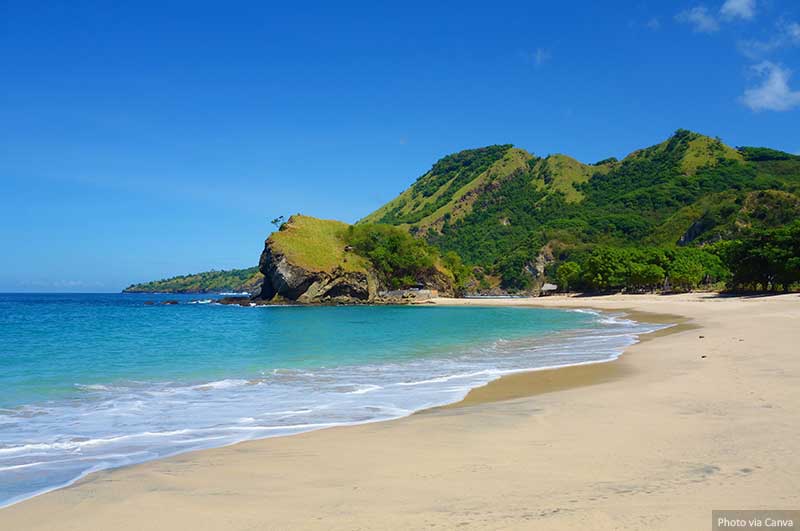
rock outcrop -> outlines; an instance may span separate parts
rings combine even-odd
[[[336,221],[324,220],[298,215],[290,218],[281,228],[267,239],[259,263],[259,270],[265,275],[260,292],[254,294],[253,299],[258,302],[339,303],[362,303],[373,302],[377,297],[379,286],[376,276],[370,269],[367,262],[349,249],[344,240],[347,224]]]
[[[259,270],[264,276],[261,290],[253,295],[251,301],[260,304],[268,302],[293,302],[309,304],[350,304],[396,302],[380,295],[387,290],[369,261],[356,253],[346,242],[347,224],[336,221],[315,219],[307,216],[296,215],[291,217],[281,228],[267,239],[259,263]],[[452,296],[454,292],[452,278],[435,267],[419,276],[417,288],[436,290],[439,294]]]
[[[259,261],[259,269],[265,275],[261,290],[254,298],[265,300],[278,300],[282,299],[304,303],[338,302],[342,303],[371,302],[377,297],[378,281],[370,271],[346,271],[341,267],[337,267],[330,271],[316,271],[303,268],[289,261],[285,255],[275,249],[268,239]]]

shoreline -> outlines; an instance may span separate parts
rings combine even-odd
[[[156,528],[244,528],[268,521],[277,527],[369,528],[471,525],[475,528],[525,528],[536,522],[550,529],[570,529],[589,522],[594,529],[658,529],[707,528],[711,508],[796,506],[800,498],[793,487],[800,465],[790,446],[799,431],[795,424],[800,396],[794,383],[800,375],[800,362],[794,354],[800,303],[795,295],[745,299],[720,298],[704,295],[658,298],[636,295],[593,299],[560,297],[525,302],[529,305],[680,315],[688,319],[676,327],[645,335],[613,362],[507,375],[471,391],[462,402],[422,411],[397,420],[324,429],[285,437],[256,440],[93,474],[71,486],[0,509],[0,526],[35,529],[136,528],[148,521]],[[157,505],[172,510],[157,520],[148,520],[142,512]],[[741,427],[733,438],[724,421]],[[760,428],[765,421],[773,428],[768,433]],[[530,394],[531,387],[548,390]],[[466,304],[486,305],[486,299]]]
[[[323,423],[297,432],[262,436],[187,450],[179,450],[142,461],[87,470],[69,481],[44,488],[34,494],[24,495],[0,504],[0,510],[22,503],[58,490],[69,488],[91,480],[93,475],[141,465],[185,455],[257,441],[281,437],[292,437],[317,431],[396,421],[416,415],[424,414],[442,409],[455,408],[485,402],[494,402],[555,391],[561,389],[600,382],[604,380],[604,374],[621,371],[617,366],[607,368],[603,367],[619,360],[627,350],[647,337],[657,336],[675,327],[681,317],[621,309],[617,310],[599,310],[598,314],[610,318],[614,316],[630,318],[640,325],[667,325],[667,328],[642,332],[625,332],[626,336],[634,337],[636,342],[626,346],[620,346],[617,354],[610,358],[576,362],[560,365],[511,369],[498,374],[486,383],[471,382],[471,386],[461,398],[455,398],[449,402],[421,407],[397,417]],[[513,304],[502,305],[541,309],[530,298],[516,297]],[[435,303],[440,306],[460,306],[458,298],[438,298]],[[490,308],[499,306],[490,304],[467,304],[473,307]],[[579,381],[569,377],[575,373],[585,375]],[[459,373],[442,376],[446,379],[458,379]],[[426,306],[419,303],[407,303],[399,306]],[[306,307],[325,306],[320,304],[292,305]],[[563,383],[555,388],[552,384],[554,378]],[[580,309],[591,310],[589,306],[581,305]],[[569,306],[551,308],[569,310]],[[287,305],[277,304],[272,306],[281,307]],[[517,390],[524,386],[523,393]],[[497,301],[508,301],[504,297]]]
[[[649,324],[664,324],[668,326],[648,333],[638,334],[636,343],[625,347],[616,358],[561,366],[526,370],[504,375],[483,385],[471,389],[464,398],[459,401],[418,411],[412,414],[424,414],[429,411],[465,407],[486,403],[506,401],[614,381],[623,378],[633,370],[624,360],[633,348],[645,341],[649,341],[675,333],[700,328],[689,319],[679,315],[639,311],[629,308],[598,308],[591,305],[576,306],[566,305],[548,305],[547,308],[568,309],[584,308],[608,312],[619,312],[637,322]],[[460,306],[491,307],[497,304],[480,305],[481,299],[468,299],[438,298],[432,303],[444,306]],[[534,302],[540,298],[520,298],[511,299],[518,303],[503,304],[507,306],[543,308]],[[470,300],[466,305],[456,302],[461,300]],[[498,299],[491,300],[504,301],[508,299]]]

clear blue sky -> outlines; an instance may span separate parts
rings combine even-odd
[[[274,216],[298,212],[353,222],[396,195],[446,153],[494,143],[512,143],[540,155],[562,151],[589,163],[659,142],[681,127],[716,136],[733,145],[762,145],[800,153],[800,4],[794,0],[719,0],[703,2],[464,2],[324,3],[287,7],[288,2],[108,2],[0,0],[0,291],[117,291],[129,283],[202,270],[255,265]]]

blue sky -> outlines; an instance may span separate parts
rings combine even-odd
[[[494,143],[512,143],[540,155],[562,151],[589,163],[659,142],[681,127],[720,137],[731,145],[762,145],[800,153],[800,4],[793,0],[721,0],[702,2],[508,2],[309,3],[293,8],[285,2],[37,2],[0,0],[0,245],[0,291],[117,291],[129,283],[202,270],[255,265],[274,216],[298,212],[353,222],[392,198],[446,153]]]

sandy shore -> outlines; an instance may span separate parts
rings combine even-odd
[[[513,304],[626,310],[651,313],[638,318],[678,321],[683,323],[671,332],[639,343],[616,362],[509,376],[472,392],[462,404],[424,412],[398,421],[332,429],[199,452],[94,475],[73,486],[0,510],[0,529],[132,530],[137,529],[453,529],[666,529],[673,530],[710,529],[712,508],[800,508],[800,298],[796,295],[744,298],[697,295],[438,301],[450,304]]]

